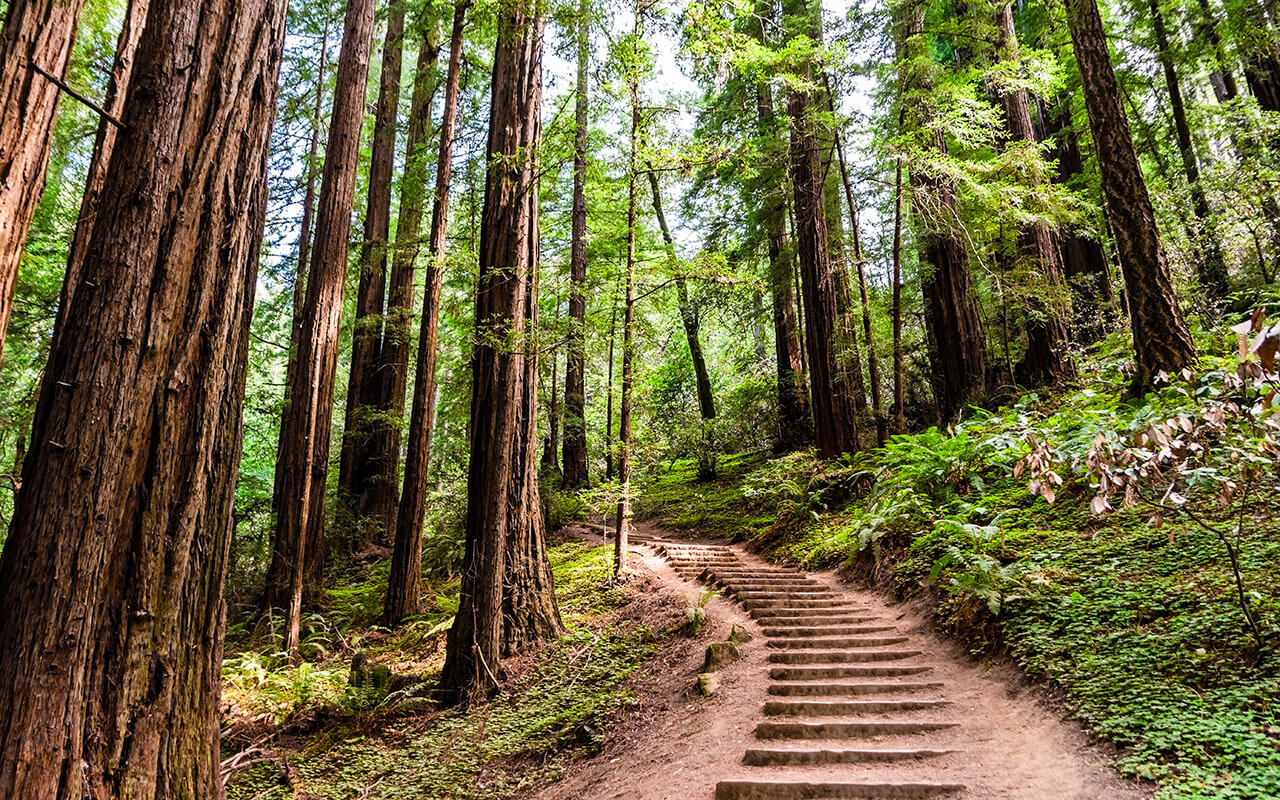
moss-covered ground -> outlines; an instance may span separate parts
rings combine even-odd
[[[1156,515],[1140,506],[1100,516],[1090,514],[1094,485],[1080,462],[1100,431],[1139,431],[1153,421],[1203,406],[1217,379],[1211,369],[1185,392],[1166,390],[1132,403],[1121,400],[1122,375],[1104,373],[1088,388],[1046,401],[1033,397],[995,413],[978,412],[954,430],[895,437],[888,445],[840,462],[820,462],[806,452],[773,459],[757,454],[723,458],[718,480],[697,481],[692,462],[653,472],[645,480],[637,507],[691,533],[747,541],[776,559],[815,568],[841,567],[851,577],[905,596],[925,597],[935,604],[937,625],[963,639],[976,655],[1007,654],[1095,736],[1118,747],[1117,767],[1123,773],[1153,781],[1160,800],[1280,798],[1280,525],[1280,483],[1275,466],[1252,473],[1249,497],[1229,504],[1207,493],[1193,494],[1187,507],[1204,521],[1233,532],[1240,522],[1240,569],[1248,603],[1263,631],[1261,648],[1247,628],[1223,541],[1182,514]],[[1029,451],[1028,433],[1050,443],[1063,462],[1064,481],[1053,504],[1029,492],[1026,476],[1014,477],[1014,465]]]
[[[490,701],[464,710],[437,710],[427,698],[443,659],[442,632],[456,603],[456,584],[441,583],[435,611],[395,634],[367,628],[385,582],[385,567],[374,567],[363,582],[330,596],[310,626],[314,660],[294,667],[249,648],[247,642],[228,658],[225,674],[229,727],[223,753],[229,757],[263,739],[267,742],[227,784],[228,800],[278,800],[300,796],[328,800],[414,798],[505,798],[555,778],[572,759],[597,749],[609,718],[633,700],[626,679],[654,654],[664,633],[619,611],[634,599],[631,590],[610,585],[610,550],[569,542],[551,548],[558,598],[567,631],[563,638],[513,664],[500,693]],[[393,679],[383,688],[354,689],[345,686],[352,647],[362,648],[373,662],[392,667]],[[372,614],[362,616],[365,603]]]

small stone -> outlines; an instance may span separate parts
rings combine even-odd
[[[717,674],[704,672],[698,675],[697,684],[697,688],[700,694],[704,696],[710,696],[719,688],[719,678]]]
[[[740,656],[737,646],[732,642],[718,642],[707,646],[703,672],[716,672],[724,666],[737,660]]]
[[[740,624],[733,624],[729,637],[729,642],[736,644],[740,644],[748,642],[753,639],[753,635]]]

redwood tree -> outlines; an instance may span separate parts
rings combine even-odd
[[[281,448],[277,460],[277,515],[271,565],[268,573],[265,606],[288,608],[285,649],[293,651],[298,643],[304,581],[317,582],[324,525],[324,496],[329,458],[330,428],[350,222],[359,157],[359,146],[375,8],[372,0],[350,0],[347,8],[317,216],[313,259],[308,279],[302,324],[298,333],[295,375],[290,379],[294,390],[282,418]]]
[[[570,255],[570,296],[568,314],[566,372],[564,402],[563,466],[562,484],[565,489],[581,488],[588,483],[585,407],[585,334],[586,304],[585,287],[587,275],[586,248],[587,212],[585,190],[588,154],[589,46],[590,0],[581,0],[576,21],[577,79],[575,94],[575,126]]]
[[[1134,388],[1146,386],[1158,371],[1175,372],[1195,362],[1196,350],[1178,305],[1154,211],[1130,131],[1096,0],[1065,0],[1074,51],[1082,77],[1085,104],[1096,149],[1106,210],[1124,278],[1137,364]]]
[[[123,115],[83,260],[83,277],[44,375],[23,482],[0,565],[0,778],[0,797],[33,800],[220,798],[219,707],[225,610],[221,594],[231,540],[249,330],[266,199],[265,164],[285,27],[284,0],[157,0],[150,7]]]
[[[448,196],[452,175],[451,164],[466,14],[470,0],[460,0],[455,6],[451,34],[445,98],[440,128],[440,141],[432,212],[427,273],[406,456],[404,482],[395,519],[391,568],[384,612],[389,626],[419,612],[422,531],[425,523],[427,482],[434,419],[440,298],[446,251]],[[396,258],[412,261],[416,254],[418,216],[412,207],[421,204],[426,186],[413,169],[407,171],[401,204],[401,225],[396,234],[399,243],[403,231],[405,250],[397,250]],[[418,101],[426,98],[415,91],[413,126],[430,111]],[[420,156],[415,145],[417,135],[411,126],[409,163],[412,169]],[[423,76],[420,55],[419,86]]]
[[[459,611],[448,634],[446,660],[440,679],[440,693],[447,702],[469,701],[495,689],[499,658],[529,640],[557,633],[561,625],[552,590],[537,484],[537,352],[533,337],[536,321],[538,248],[537,221],[537,155],[541,137],[542,17],[525,3],[515,3],[500,10],[491,86],[489,136],[486,151],[487,173],[481,227],[472,366],[471,437],[464,564]]]
[[[65,76],[84,0],[10,0],[0,35],[0,358],[3,354],[7,325],[13,309],[18,269],[27,233],[44,187],[49,157],[49,148],[60,90],[41,70],[60,79]]]

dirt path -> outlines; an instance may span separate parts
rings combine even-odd
[[[691,597],[710,584],[722,591],[706,608],[718,641],[724,639],[733,623],[745,626],[755,637],[740,647],[742,658],[720,672],[721,687],[708,699],[692,691],[703,653],[691,652],[660,669],[666,687],[649,687],[645,725],[610,740],[599,756],[573,766],[563,780],[535,795],[538,800],[741,800],[807,798],[943,797],[971,800],[1127,800],[1148,794],[1120,780],[1086,744],[1084,735],[1020,688],[1016,676],[975,665],[959,648],[935,635],[926,621],[904,607],[889,605],[877,594],[849,589],[831,575],[775,567],[738,548],[673,540],[654,527],[641,527],[633,553],[645,570]]]

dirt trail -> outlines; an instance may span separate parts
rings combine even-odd
[[[959,800],[1135,800],[1149,794],[1119,779],[1087,745],[1084,734],[1035,699],[1012,673],[977,665],[954,644],[938,637],[918,614],[870,592],[851,589],[833,575],[778,568],[738,548],[675,540],[655,527],[641,526],[632,553],[643,569],[691,597],[711,584],[722,592],[706,609],[718,641],[725,639],[732,624],[743,624],[755,637],[740,647],[742,658],[720,672],[721,687],[708,699],[691,691],[703,658],[700,650],[659,668],[666,687],[648,687],[646,725],[610,739],[599,756],[573,766],[564,779],[535,795],[538,800],[740,800],[808,798],[943,797]]]

